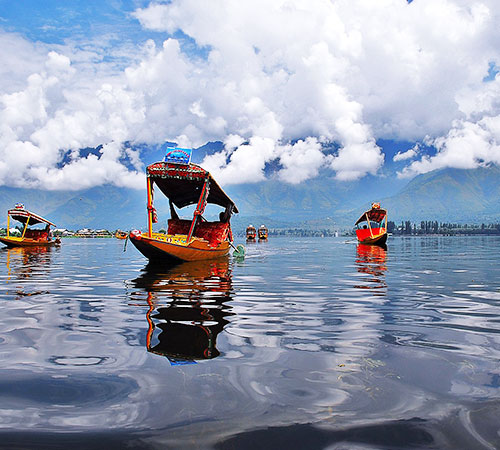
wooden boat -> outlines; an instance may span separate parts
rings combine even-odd
[[[268,238],[268,229],[263,225],[261,225],[258,230],[258,239],[261,240],[267,240]]]
[[[23,203],[17,203],[14,209],[8,210],[7,217],[7,236],[0,236],[0,242],[10,247],[22,247],[45,246],[50,246],[60,244],[60,238],[53,239],[50,227],[55,226],[52,222],[36,214],[25,209]],[[24,225],[21,236],[12,235],[10,232],[10,219],[16,220]],[[39,224],[45,224],[45,228],[41,229],[33,229],[28,227]]]
[[[371,209],[362,214],[360,218],[356,221],[355,226],[357,227],[356,234],[359,243],[369,245],[375,245],[384,246],[387,240],[387,211],[381,208],[379,203],[372,203]]]
[[[128,233],[120,230],[117,230],[115,234],[115,237],[118,239],[126,239],[128,237]]]
[[[249,225],[246,230],[246,237],[247,241],[255,241],[256,239],[257,232],[255,227],[253,225]]]
[[[183,261],[191,261],[211,259],[228,255],[233,238],[230,225],[230,216],[238,211],[234,203],[219,186],[210,174],[200,166],[191,163],[162,161],[147,166],[147,201],[148,231],[143,233],[138,230],[133,230],[129,235],[130,240],[139,251],[150,260],[154,260],[166,263],[177,263]],[[153,191],[155,184],[169,200],[171,217],[168,221],[168,229],[166,234],[153,232],[153,223],[157,223],[157,215],[153,203]],[[219,214],[219,221],[208,221],[202,216],[208,203],[215,204],[226,209]],[[184,220],[179,218],[174,207],[182,208],[197,204],[192,220]]]

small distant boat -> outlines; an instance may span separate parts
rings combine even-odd
[[[131,231],[128,238],[140,252],[150,260],[168,263],[176,263],[184,261],[206,260],[228,255],[233,239],[230,224],[231,215],[238,212],[235,204],[218,185],[209,172],[183,158],[188,149],[178,149],[179,155],[161,162],[157,162],[147,167],[147,189],[148,231],[143,233],[138,230]],[[168,221],[168,229],[166,234],[153,232],[153,223],[157,223],[157,215],[153,203],[153,189],[155,184],[169,200],[171,217]],[[214,204],[226,209],[219,214],[219,221],[207,221],[203,216],[207,203]],[[183,208],[190,205],[196,205],[192,220],[180,219],[174,207]]]
[[[117,230],[115,234],[115,237],[118,239],[126,239],[128,237],[128,233],[120,230]]]
[[[249,225],[246,230],[246,237],[247,241],[254,241],[256,240],[257,232],[256,228],[252,225]]]
[[[266,225],[261,225],[258,230],[258,239],[261,240],[267,240],[268,238],[268,229],[264,226]]]
[[[375,245],[384,246],[387,240],[387,211],[381,208],[379,203],[372,203],[371,209],[362,214],[360,218],[356,221],[355,226],[357,227],[356,234],[359,243],[369,245]]]
[[[10,247],[22,247],[45,246],[50,246],[60,244],[60,238],[53,239],[50,227],[55,226],[52,222],[36,214],[25,209],[23,203],[19,203],[15,205],[14,209],[8,210],[7,217],[7,236],[0,236],[0,242]],[[11,218],[25,225],[19,236],[11,232],[10,223]],[[39,224],[46,224],[45,228],[41,229],[34,229],[29,227]]]

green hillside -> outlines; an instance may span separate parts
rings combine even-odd
[[[240,231],[250,223],[257,225],[264,223],[270,228],[299,227],[314,228],[350,227],[372,201],[380,201],[389,212],[389,220],[432,220],[467,223],[496,222],[500,220],[500,168],[492,166],[472,170],[444,169],[417,176],[406,184],[399,192],[393,192],[399,183],[382,178],[370,177],[354,182],[340,182],[328,176],[321,176],[298,185],[291,185],[272,179],[259,183],[227,186],[225,190],[236,203],[240,212],[233,220],[235,231]],[[17,202],[23,202],[27,208],[47,217],[61,227],[76,229],[85,227],[115,229],[145,228],[146,219],[146,204],[145,191],[109,186],[102,186],[82,191],[75,192],[47,191],[0,187],[0,210],[5,212]],[[159,192],[154,199],[160,221],[158,227],[165,227],[168,216],[168,202]],[[218,210],[208,208],[207,218],[215,218]],[[0,216],[0,223],[5,225],[6,213]],[[180,215],[190,216],[189,212]]]
[[[409,182],[402,191],[395,195],[383,200],[384,204],[391,212],[391,217],[396,220],[405,219],[418,221],[428,219],[444,221],[475,222],[487,222],[498,221],[500,217],[500,168],[493,166],[470,170],[446,169],[432,172],[418,176]]]

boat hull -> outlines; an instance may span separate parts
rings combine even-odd
[[[27,238],[8,237],[2,236],[4,237],[0,237],[0,242],[4,244],[8,247],[41,247],[41,246],[45,247],[52,246],[56,244],[55,240],[48,241],[44,240],[35,240]]]
[[[147,258],[151,261],[170,263],[179,263],[185,261],[193,261],[208,260],[223,257],[229,254],[230,246],[228,241],[221,242],[218,246],[214,247],[210,246],[208,242],[202,239],[192,238],[188,245],[185,241],[186,236],[170,235],[161,235],[155,234],[150,238],[146,233],[138,234],[131,233],[129,237],[134,246]]]
[[[360,244],[369,245],[374,245],[383,246],[386,244],[387,240],[387,232],[383,232],[385,233],[378,234],[373,236],[365,237],[361,239],[358,236],[358,241]]]

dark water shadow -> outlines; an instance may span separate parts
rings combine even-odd
[[[0,432],[0,437],[1,441],[0,446],[1,449],[35,450],[52,450],[56,449],[89,450],[134,449],[141,450],[154,449],[159,447],[148,442],[137,433],[130,432],[118,433],[116,431],[102,432],[68,433],[62,432],[39,432],[27,430],[22,432],[22,436],[17,432]]]
[[[424,419],[417,417],[409,419],[381,421],[377,423],[334,429],[307,424],[297,424],[289,426],[273,427],[240,433],[217,443],[214,447],[219,450],[237,449],[242,450],[258,448],[263,450],[281,448],[289,450],[304,449],[312,450],[327,449],[373,448],[390,450],[394,449],[486,449],[490,450],[500,448],[500,438],[498,432],[498,419],[500,412],[500,402],[496,401],[473,403],[453,409],[438,419],[434,418]]]
[[[228,259],[222,258],[216,260],[184,263],[168,267],[150,264],[145,267],[141,276],[132,281],[133,286],[145,292],[148,309],[146,313],[148,328],[146,338],[146,347],[149,352],[167,357],[172,364],[185,364],[194,363],[198,360],[211,359],[221,355],[216,346],[217,336],[229,322],[229,317],[233,314],[227,304],[232,298],[233,293],[231,271]]]
[[[280,448],[289,450],[300,449],[324,449],[336,444],[367,444],[372,448],[396,449],[409,448],[434,448],[435,441],[433,436],[425,427],[426,421],[416,418],[408,420],[403,420],[364,426],[354,427],[342,430],[330,430],[316,427],[310,424],[303,424],[284,427],[274,427],[242,433],[217,444],[214,448],[222,450],[237,449],[241,450],[250,449],[276,449]]]

